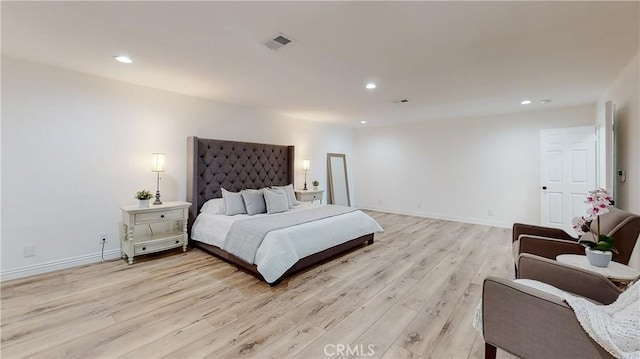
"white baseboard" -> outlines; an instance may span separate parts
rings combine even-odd
[[[364,209],[388,213],[399,214],[419,217],[451,221],[465,223],[483,225],[504,228],[512,228],[513,223],[504,221],[483,219],[466,217],[442,215],[441,214],[418,212],[395,209],[364,206],[359,206],[359,208]]]
[[[93,263],[100,262],[102,258],[100,253],[92,254],[69,258],[18,268],[0,272],[0,282],[17,279],[34,275],[51,272],[58,270]],[[121,256],[121,251],[118,247],[117,249],[107,250],[103,253],[106,260],[118,258]]]

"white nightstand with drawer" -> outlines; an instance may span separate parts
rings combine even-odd
[[[312,202],[316,200],[317,200],[321,201],[318,203],[322,204],[322,201],[324,190],[295,190],[295,193],[297,200],[304,202]]]
[[[185,252],[188,244],[187,226],[188,212],[191,202],[166,202],[161,205],[152,205],[147,208],[139,208],[139,206],[125,206],[121,207],[123,215],[124,231],[121,243],[122,257],[128,257],[128,264],[133,264],[135,256],[181,247]]]

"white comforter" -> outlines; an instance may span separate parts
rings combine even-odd
[[[267,282],[271,283],[279,278],[300,259],[305,257],[367,234],[384,231],[375,220],[361,211],[355,211],[341,215],[269,232],[258,249],[255,261],[258,271]],[[197,217],[192,230],[191,239],[221,248],[232,223],[239,220],[260,216],[274,216],[285,215],[289,212],[269,215],[261,214],[253,216],[243,215],[230,216],[201,213]],[[318,206],[310,203],[303,203],[290,211],[308,210]]]

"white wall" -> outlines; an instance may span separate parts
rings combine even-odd
[[[618,202],[615,206],[640,215],[640,53],[638,53],[620,73],[601,97],[598,103],[598,111],[602,113],[605,101],[613,101],[616,107],[615,118],[617,169],[626,170],[626,182],[617,181],[617,196]],[[640,239],[636,244],[630,264],[640,270]]]
[[[155,191],[155,174],[150,171],[151,152],[167,152],[167,171],[161,176],[162,201],[186,200],[186,142],[188,136],[292,145],[296,145],[296,187],[301,188],[304,177],[301,167],[303,157],[311,160],[309,182],[317,178],[326,189],[326,152],[346,153],[351,169],[354,161],[352,129],[288,118],[263,111],[229,105],[123,83],[2,57],[2,187],[1,268],[3,280],[98,260],[100,248],[98,237],[101,232],[109,232],[108,255],[119,255],[119,237],[121,222],[120,206],[135,204],[134,193],[143,188]],[[22,249],[27,245],[35,245],[36,256],[25,258]]]
[[[595,125],[595,106],[582,106],[500,116],[438,121],[398,126],[361,129],[356,130],[356,141],[357,203],[363,207],[399,213],[406,213],[430,217],[509,227],[513,222],[540,223],[540,129],[589,125]]]

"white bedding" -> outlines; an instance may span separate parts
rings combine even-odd
[[[338,216],[323,219],[269,232],[258,249],[255,262],[259,273],[270,283],[276,280],[300,259],[305,257],[367,234],[384,231],[377,222],[369,216],[358,210]],[[259,216],[274,216],[285,215],[289,212],[276,214],[241,215],[230,216],[200,213],[196,219],[192,231],[191,239],[221,248],[232,223],[236,221]],[[303,203],[289,211],[298,211],[307,210],[320,206],[310,203]]]

